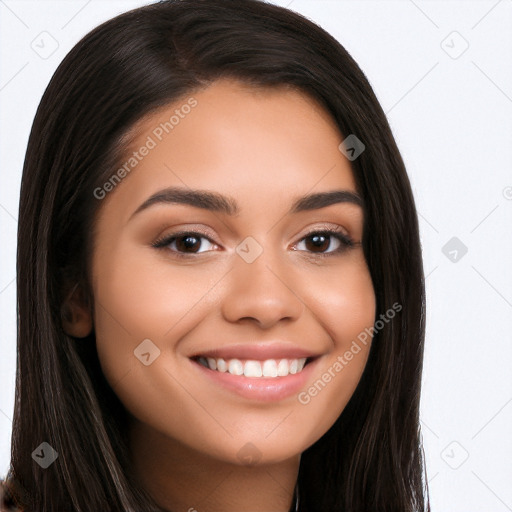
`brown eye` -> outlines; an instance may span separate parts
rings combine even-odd
[[[303,238],[298,244],[305,240],[306,251],[321,256],[328,256],[338,254],[355,245],[351,238],[346,235],[338,229],[325,229],[327,230],[315,231],[310,233]],[[333,244],[332,239],[334,239],[334,249],[328,250]]]
[[[330,235],[320,234],[315,234],[307,237],[306,240],[310,240],[311,244],[306,243],[307,249],[315,253],[317,249],[322,252],[328,249],[331,243],[330,239],[331,237]]]
[[[203,234],[194,232],[181,232],[169,235],[155,241],[152,246],[159,249],[167,249],[179,256],[184,256],[198,254],[210,251],[198,251],[204,245],[203,240],[206,240],[210,245],[215,245],[210,239]]]
[[[178,250],[186,252],[190,251],[195,252],[195,250],[199,249],[201,245],[201,237],[193,235],[184,235],[186,236],[175,237],[174,240],[176,240],[176,246]]]

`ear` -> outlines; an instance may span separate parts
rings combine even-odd
[[[68,295],[61,307],[61,318],[63,330],[70,336],[78,338],[86,338],[92,331],[93,323],[91,309],[82,285],[78,282]]]

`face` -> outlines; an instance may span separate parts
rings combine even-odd
[[[255,90],[234,81],[222,80],[144,119],[134,129],[135,140],[126,159],[126,176],[96,192],[102,203],[97,217],[92,265],[93,319],[99,357],[105,376],[139,428],[185,449],[240,465],[252,460],[274,462],[297,456],[321,437],[335,422],[355,390],[367,360],[370,343],[359,345],[359,351],[350,350],[359,334],[374,324],[376,298],[362,248],[363,210],[353,199],[357,194],[350,163],[338,148],[343,139],[331,117],[314,101],[301,93],[280,89]],[[330,193],[300,202],[303,196]]]

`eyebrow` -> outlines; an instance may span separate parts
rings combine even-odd
[[[240,208],[236,201],[232,198],[218,193],[204,190],[196,190],[171,187],[156,192],[143,202],[132,214],[130,218],[156,204],[183,204],[198,208],[233,216],[239,214]],[[357,193],[347,190],[334,190],[330,191],[310,194],[295,199],[288,213],[293,214],[305,211],[315,210],[339,203],[350,203],[363,207],[363,200]]]

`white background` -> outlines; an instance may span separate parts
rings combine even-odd
[[[512,0],[447,1],[407,0],[284,0],[275,2],[308,16],[337,38],[361,66],[384,108],[408,170],[419,211],[427,290],[427,336],[421,409],[422,429],[433,512],[499,512],[512,511],[512,250]],[[0,319],[0,477],[7,472],[14,396],[16,324],[15,256],[19,189],[24,155],[33,118],[43,92],[58,64],[83,35],[105,20],[151,1],[62,1],[0,0],[1,65],[0,70]],[[441,250],[453,236],[467,247],[467,253],[453,262]],[[54,53],[43,58],[33,49],[43,38],[47,50],[59,44]]]

